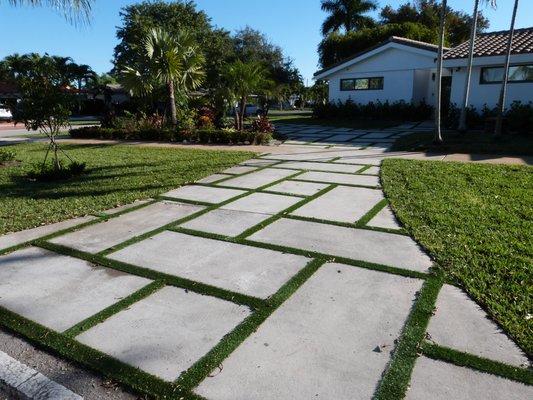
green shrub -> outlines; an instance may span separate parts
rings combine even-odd
[[[384,102],[371,102],[367,104],[356,103],[350,99],[342,104],[342,102],[321,104],[316,104],[313,110],[314,117],[321,119],[338,119],[359,120],[363,119],[370,120],[394,120],[417,121],[425,120],[430,118],[432,113],[432,107],[423,102],[417,103],[408,103],[404,101],[389,103],[388,101]]]
[[[204,129],[192,131],[191,130],[161,129],[154,129],[156,128],[134,130],[92,127],[83,127],[75,129],[71,129],[70,132],[71,137],[79,139],[125,140],[152,141],[188,143],[215,144],[253,144],[255,145],[268,144],[272,137],[270,132],[237,131],[229,129]]]
[[[0,163],[2,163],[12,161],[15,159],[16,155],[13,151],[5,149],[0,149]]]
[[[504,116],[506,120],[504,125],[507,130],[514,133],[533,133],[533,101],[526,104],[519,101],[515,101],[511,105],[505,112]],[[488,118],[495,118],[498,114],[497,108],[490,108],[486,104],[479,112],[475,107],[471,106],[467,109],[467,116],[466,120],[468,129],[483,129]],[[446,118],[446,126],[451,129],[457,129],[459,124],[460,110],[455,104],[452,104]]]
[[[67,180],[82,175],[86,169],[86,164],[74,161],[67,166],[62,166],[58,169],[53,163],[48,163],[44,166],[40,165],[36,165],[33,169],[28,172],[28,177],[29,179],[41,182],[49,182]]]

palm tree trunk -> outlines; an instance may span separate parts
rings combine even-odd
[[[467,68],[466,75],[466,80],[464,89],[463,102],[461,110],[459,125],[458,130],[461,132],[466,132],[467,128],[466,123],[466,119],[468,104],[470,93],[470,89],[472,70],[474,54],[477,29],[478,16],[479,2],[481,0],[475,0],[471,31],[470,42],[469,55]]]
[[[172,82],[168,82],[167,84],[169,107],[171,115],[171,122],[173,126],[176,126],[178,121],[177,120],[177,113],[175,99],[174,83]]]
[[[514,36],[515,25],[518,6],[519,0],[515,0],[508,40],[507,46],[506,57],[505,65],[503,73],[502,85],[499,98],[498,109],[498,113],[496,122],[494,135],[497,137],[501,136],[502,132],[503,122],[503,118],[505,110],[505,105],[507,92],[508,80],[512,47]]]
[[[443,61],[443,53],[445,34],[445,21],[447,5],[447,0],[442,0],[440,22],[439,45],[437,63],[436,82],[435,99],[436,103],[435,112],[435,133],[434,142],[439,144],[443,142],[441,129],[442,95],[442,83]]]

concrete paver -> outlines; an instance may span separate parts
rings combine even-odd
[[[174,275],[195,281],[256,297],[267,298],[276,293],[281,286],[307,264],[310,260],[304,257],[293,255],[232,243],[186,235],[174,232],[164,232],[156,236],[133,245],[111,255],[112,259]]]
[[[191,215],[204,209],[204,207],[200,206],[164,201],[166,202],[158,202],[136,211],[131,212],[105,222],[99,223],[65,235],[55,238],[50,242],[83,251],[91,253],[96,253],[107,249],[165,225]]]
[[[211,400],[245,400],[310,399],[318,398],[342,400],[370,399],[390,358],[394,345],[394,341],[399,335],[412,305],[416,292],[421,286],[421,281],[337,264],[327,264],[316,273],[225,361],[221,372],[204,380],[195,392]],[[378,353],[373,350],[380,345],[384,350]]]
[[[497,400],[501,399],[510,400],[527,400],[533,398],[533,386],[529,386],[502,378],[446,363],[441,361],[432,360],[421,356],[417,361],[412,376],[410,388],[407,393],[406,400],[425,400],[429,399],[436,400]]]
[[[280,219],[262,230],[249,237],[250,240],[306,250],[337,256],[423,272],[427,271],[432,265],[431,259],[421,250],[413,240],[406,236],[366,230],[341,227],[327,224],[287,219]]]
[[[147,279],[92,265],[85,261],[33,247],[31,247],[0,257],[0,305],[27,318],[57,331],[61,332],[117,302],[150,283]]]
[[[248,316],[250,312],[246,307],[215,298],[201,295],[173,287],[166,287],[113,316],[77,337],[78,341],[112,356],[125,363],[141,369],[166,381],[174,381],[186,370],[202,357],[226,335]]]

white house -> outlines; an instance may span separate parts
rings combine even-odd
[[[469,103],[479,110],[486,104],[490,109],[498,104],[504,68],[509,31],[501,31],[478,35],[475,43],[474,56]],[[533,28],[515,30],[513,42],[508,90],[506,101],[507,106],[514,101],[519,101],[526,103],[533,101]],[[452,75],[451,97],[450,102],[460,105],[463,101],[469,43],[467,42],[452,49],[445,54],[444,66]]]
[[[317,80],[325,80],[329,82],[329,102],[344,102],[350,99],[355,102],[365,104],[369,102],[384,101],[394,102],[402,100],[408,102],[417,102],[424,101],[429,104],[434,104],[434,86],[432,82],[438,48],[434,45],[426,43],[398,37],[391,37],[390,39],[376,46],[357,54],[351,58],[316,73],[314,77]]]
[[[436,103],[434,97],[437,45],[392,36],[389,40],[315,74],[315,80],[325,80],[329,82],[329,102],[344,102],[350,99],[355,102],[365,104],[372,101],[391,102],[402,100],[409,102],[417,102],[424,101],[432,106]],[[471,86],[470,104],[480,110],[485,104],[492,108],[498,103],[508,35],[508,31],[480,34],[476,40],[474,64]],[[533,100],[533,28],[515,30],[515,38],[513,43],[507,105],[517,100],[527,103]],[[469,43],[467,42],[452,49],[446,49],[443,76],[445,101],[460,105],[463,99]]]

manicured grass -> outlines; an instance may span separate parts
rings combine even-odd
[[[470,164],[388,159],[382,166],[382,179],[385,191],[393,208],[405,227],[432,255],[448,280],[461,286],[506,330],[529,355],[533,355],[533,321],[531,317],[533,262],[533,185],[533,167]]]
[[[470,132],[465,134],[461,134],[456,132],[447,132],[443,134],[444,143],[436,146],[433,142],[433,133],[414,133],[410,135],[402,137],[395,142],[392,149],[394,151],[427,151],[451,153],[495,154],[516,155],[533,155],[533,135],[512,135],[504,136],[499,139],[495,139],[491,134],[480,132]]]
[[[44,143],[15,145],[6,148],[16,152],[16,159],[22,161],[20,165],[0,168],[0,234],[21,230],[78,216],[100,212],[106,209],[138,200],[156,196],[172,189],[220,171],[252,157],[254,153],[187,149],[153,148],[119,145],[83,145],[67,144],[62,147],[73,160],[87,163],[87,173],[79,178],[64,182],[46,183],[30,182],[25,175],[35,164],[42,162],[47,147]]]
[[[327,126],[357,129],[381,129],[396,126],[402,123],[399,121],[387,121],[365,120],[322,119],[313,118],[312,112],[303,113],[301,112],[294,113],[289,112],[285,113],[277,113],[269,115],[270,121],[275,124],[295,124],[318,125],[323,125]]]

